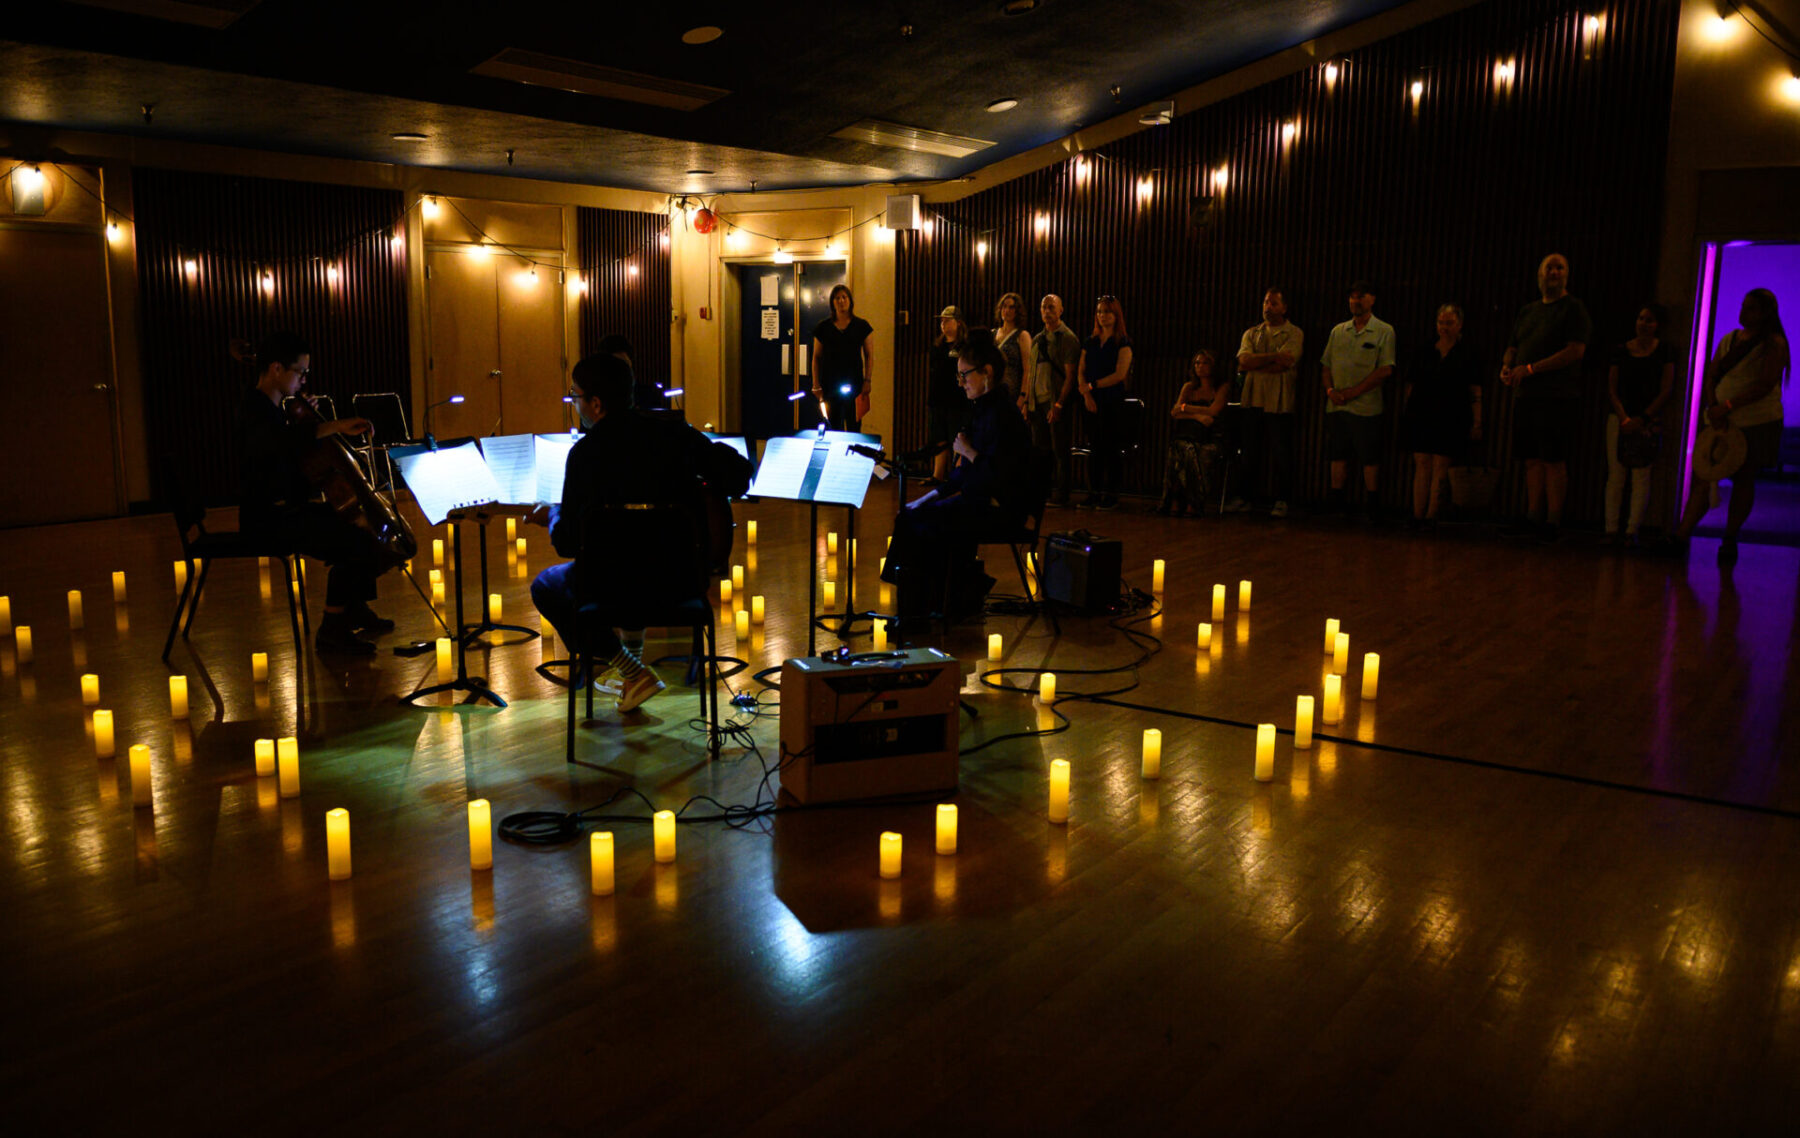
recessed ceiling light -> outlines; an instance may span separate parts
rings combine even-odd
[[[723,32],[721,28],[709,24],[688,29],[681,37],[683,43],[691,45],[698,45],[712,42],[722,36]]]
[[[396,132],[390,136],[394,141],[410,142],[414,143],[427,141],[427,134],[416,132]]]
[[[986,110],[990,113],[1001,113],[1015,108],[1018,104],[1018,99],[1009,97],[999,99],[987,105]]]
[[[1019,16],[1035,10],[1038,5],[1038,0],[1007,0],[1001,4],[1001,13],[1006,16]]]
[[[715,173],[709,169],[696,169],[690,169],[685,172],[689,176],[709,176]]]

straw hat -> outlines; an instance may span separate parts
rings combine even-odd
[[[1747,441],[1742,430],[1727,424],[1723,426],[1708,426],[1696,438],[1693,465],[1696,476],[1703,480],[1715,482],[1730,477],[1739,470],[1747,457]]]

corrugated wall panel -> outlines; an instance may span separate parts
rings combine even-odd
[[[285,328],[303,335],[313,348],[307,391],[331,395],[341,414],[348,414],[353,393],[395,391],[411,404],[404,249],[392,240],[401,230],[402,195],[392,191],[138,168],[133,174],[146,412],[154,492],[164,498],[167,472],[176,472],[214,505],[236,501],[240,452],[234,422],[242,393],[255,379],[253,367],[231,359],[232,340],[255,342],[264,334]]]
[[[1579,445],[1571,461],[1570,521],[1598,519],[1603,481],[1604,364],[1610,347],[1632,335],[1633,316],[1655,282],[1664,154],[1678,12],[1675,0],[1624,0],[1609,7],[1599,36],[1586,32],[1588,9],[1556,0],[1496,0],[1447,17],[1342,58],[1335,83],[1320,65],[963,200],[929,208],[930,228],[898,235],[897,307],[913,315],[897,337],[898,432],[903,448],[923,441],[925,358],[939,308],[954,302],[985,322],[1001,292],[1063,295],[1071,328],[1086,336],[1096,296],[1119,295],[1137,352],[1133,389],[1151,408],[1141,450],[1126,467],[1127,489],[1155,490],[1170,426],[1166,414],[1197,347],[1234,357],[1242,331],[1258,322],[1263,289],[1280,285],[1307,340],[1299,391],[1300,498],[1318,501],[1327,487],[1317,360],[1330,328],[1345,318],[1349,281],[1366,277],[1378,285],[1377,315],[1396,326],[1402,358],[1431,344],[1436,306],[1455,301],[1467,312],[1465,336],[1490,374],[1484,404],[1487,435],[1471,457],[1507,469],[1501,509],[1521,509],[1523,490],[1508,455],[1512,402],[1494,378],[1515,312],[1536,295],[1534,271],[1543,254],[1559,250],[1572,260],[1572,292],[1587,303],[1596,325]],[[1411,460],[1400,451],[1397,409],[1402,379],[1389,384],[1383,501],[1396,509],[1406,502]],[[1197,198],[1214,195],[1213,223],[1201,229],[1190,221]],[[1511,84],[1496,81],[1496,63],[1517,60]],[[1415,115],[1408,91],[1415,79],[1424,85]],[[1213,195],[1211,177],[1223,165],[1228,181]],[[1149,176],[1152,196],[1140,200],[1135,185]],[[1284,142],[1282,125],[1291,120],[1298,134]]]
[[[606,334],[624,334],[633,346],[635,371],[668,385],[670,370],[671,267],[669,243],[669,219],[666,214],[586,207],[577,208],[578,257],[589,286],[580,303],[581,352],[585,357]]]

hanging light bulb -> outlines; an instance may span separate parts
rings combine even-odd
[[[326,270],[326,277],[329,284],[336,284],[339,278],[339,268],[334,264],[328,266]]]
[[[1136,188],[1138,198],[1142,201],[1150,200],[1154,192],[1154,182],[1150,176],[1144,176],[1138,180]]]
[[[106,226],[106,234],[108,241],[115,242],[121,237],[121,229],[117,223],[109,221]]]
[[[435,218],[439,210],[438,202],[435,196],[427,196],[421,200],[421,213],[423,217],[428,219]]]
[[[987,240],[977,240],[975,247],[975,252],[978,259],[984,259],[988,253],[989,247]]]
[[[1323,73],[1325,81],[1328,86],[1335,85],[1339,77],[1340,71],[1338,64],[1335,62],[1329,62],[1325,65]]]
[[[794,258],[792,253],[786,251],[782,245],[778,243],[777,248],[772,257],[773,262],[777,264],[789,264],[793,262]]]
[[[1034,228],[1036,233],[1040,235],[1046,234],[1049,228],[1050,221],[1049,217],[1046,213],[1038,212],[1034,219]]]
[[[1285,144],[1291,143],[1295,138],[1297,134],[1297,123],[1291,120],[1283,124],[1281,132],[1282,141]]]
[[[1229,179],[1229,166],[1222,165],[1214,171],[1212,180],[1215,191],[1223,191],[1227,186]]]
[[[1411,100],[1416,104],[1421,100],[1424,87],[1422,80],[1414,80],[1411,84],[1409,91]]]
[[[638,265],[632,263],[627,266],[627,272],[629,276],[634,278],[638,276],[640,271]]]
[[[275,287],[275,281],[272,273],[265,271],[261,276],[261,288],[267,294],[273,294]]]

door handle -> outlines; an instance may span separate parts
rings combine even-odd
[[[110,385],[105,382],[92,384],[92,389],[98,391],[110,391]]]
[[[498,377],[502,374],[500,369],[492,369],[489,373],[490,377]]]

